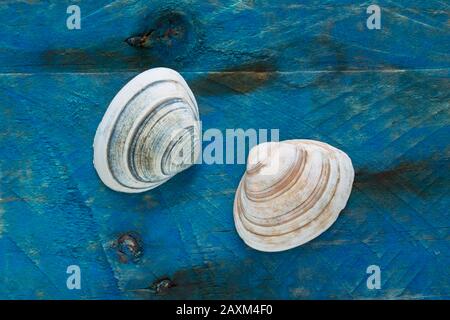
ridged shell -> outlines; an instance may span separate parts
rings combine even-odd
[[[255,249],[262,251],[283,251],[303,244],[315,238],[325,231],[335,222],[340,212],[345,206],[350,195],[354,177],[354,172],[350,158],[343,152],[325,143],[311,140],[289,140],[282,142],[272,142],[256,145],[249,153],[246,171],[240,183],[236,193],[234,205],[234,218],[237,231],[246,244]]]
[[[102,181],[110,188],[117,191],[132,193],[142,192],[155,188],[194,163],[200,154],[200,127],[198,107],[193,94],[184,80],[176,71],[166,68],[156,68],[145,71],[134,78],[121,89],[111,102],[97,130],[94,141],[94,165]]]

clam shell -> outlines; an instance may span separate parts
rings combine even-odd
[[[200,127],[198,107],[193,94],[180,74],[173,70],[166,68],[154,68],[146,71],[136,76],[119,91],[110,104],[97,130],[94,141],[94,165],[99,176],[105,185],[114,190],[122,192],[133,193],[143,192],[154,188],[165,182],[179,172],[186,169],[196,161],[200,153]]]
[[[258,145],[253,148],[249,154],[246,171],[240,182],[234,201],[234,219],[237,232],[247,245],[261,251],[283,251],[303,244],[317,237],[333,224],[341,211],[345,206],[350,195],[354,176],[354,171],[350,158],[343,152],[325,143],[311,140],[288,140],[283,142],[271,142]]]

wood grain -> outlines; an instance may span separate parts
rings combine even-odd
[[[377,1],[382,9],[382,30],[365,29],[367,1],[235,1],[214,0],[208,1],[78,1],[82,15],[82,30],[67,30],[65,24],[68,1],[3,1],[0,5],[0,98],[0,299],[87,298],[91,299],[270,298],[301,299],[341,298],[440,298],[450,298],[449,269],[449,131],[449,5],[442,1]],[[160,65],[180,70],[196,95],[204,128],[280,128],[280,139],[316,139],[332,144],[349,154],[357,171],[354,188],[347,207],[332,228],[315,240],[299,248],[275,254],[257,252],[244,245],[235,232],[232,215],[234,193],[244,169],[243,165],[197,165],[154,190],[139,195],[121,194],[107,189],[97,177],[91,161],[94,132],[114,94],[137,73]],[[75,263],[82,269],[82,290],[66,289],[66,268]],[[382,269],[382,290],[368,290],[366,268],[375,263]],[[129,37],[142,34],[155,28],[149,48],[134,48],[123,41]],[[124,247],[123,237],[136,239],[139,251]],[[175,37],[167,29],[177,29]]]

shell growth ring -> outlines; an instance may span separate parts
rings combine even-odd
[[[256,146],[249,153],[246,171],[242,178],[235,196],[234,209],[234,220],[237,231],[246,244],[255,249],[262,251],[283,251],[303,244],[317,237],[331,226],[336,220],[339,214],[346,204],[351,192],[354,176],[354,172],[351,160],[344,152],[325,143],[311,140],[286,140],[288,141],[264,143]]]
[[[129,82],[119,91],[110,104],[96,132],[94,143],[94,165],[101,180],[110,188],[117,191],[131,193],[143,192],[154,188],[165,182],[178,173],[193,165],[200,154],[201,143],[200,136],[200,125],[198,108],[194,95],[181,75],[175,71],[167,68],[153,68],[138,75]]]

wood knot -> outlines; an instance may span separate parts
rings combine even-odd
[[[114,242],[113,247],[115,248],[118,255],[118,258],[121,263],[137,262],[143,253],[143,249],[139,237],[135,233],[129,232],[120,235],[116,241]]]
[[[169,289],[176,286],[175,285],[175,284],[171,279],[167,278],[164,278],[157,280],[149,287],[157,294],[164,294],[168,293]]]
[[[203,43],[202,26],[201,21],[196,20],[195,15],[191,14],[188,6],[185,7],[177,5],[176,7],[166,8],[160,11],[152,12],[142,21],[142,25],[136,33],[125,40],[125,42],[135,50],[130,51],[131,54],[144,59],[152,64],[156,64],[176,69],[188,62],[192,60],[192,53],[201,50]]]
[[[138,35],[132,36],[126,39],[125,42],[131,46],[139,48],[162,47],[171,47],[177,45],[178,42],[185,40],[191,28],[191,26],[184,14],[177,12],[164,12],[155,21],[151,28],[147,31]]]
[[[151,30],[141,35],[133,36],[132,36],[126,39],[125,40],[126,43],[133,47],[144,48],[144,47],[148,47],[151,45],[150,38],[151,35],[154,30]]]

